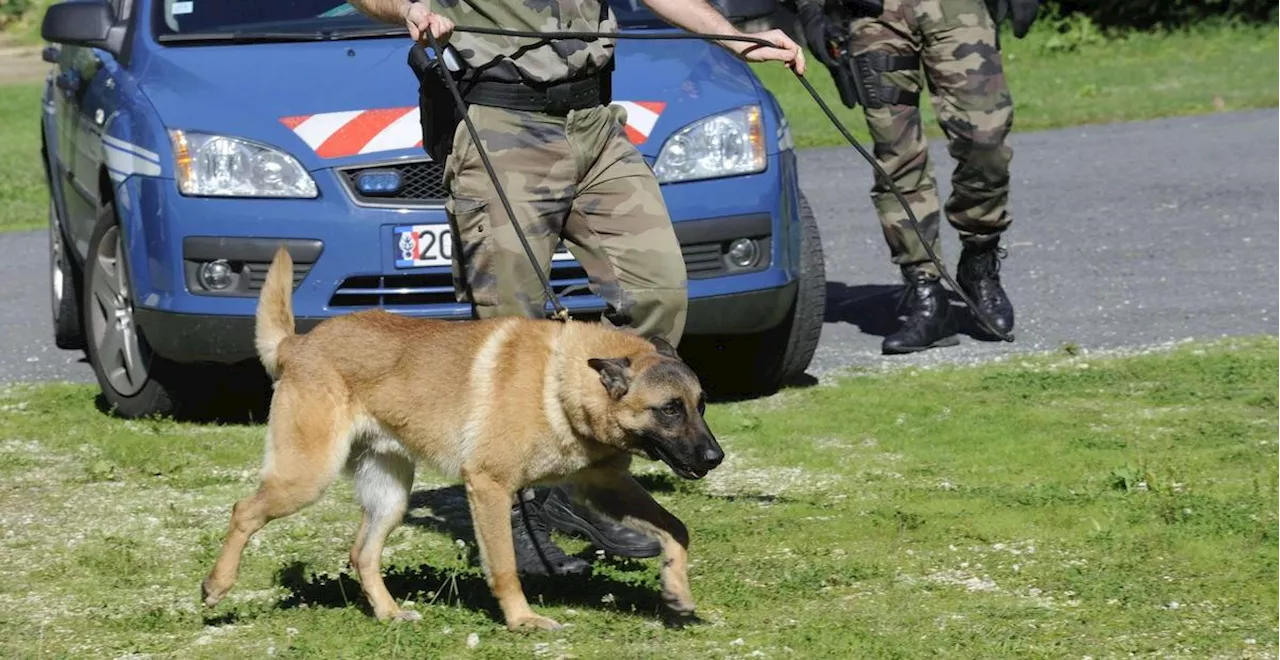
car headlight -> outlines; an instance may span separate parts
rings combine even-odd
[[[677,131],[663,144],[653,169],[659,181],[663,183],[722,177],[760,172],[765,169],[767,161],[766,147],[760,106],[750,105],[704,118]]]
[[[300,163],[287,153],[263,144],[235,137],[184,131],[174,129],[169,131],[175,157],[175,176],[181,193],[190,196],[313,198],[318,194],[315,181]]]

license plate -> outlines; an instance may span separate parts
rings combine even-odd
[[[394,227],[392,237],[395,268],[414,268],[451,265],[453,246],[451,230],[448,224],[401,225]],[[561,242],[553,255],[553,261],[571,260],[574,258]]]

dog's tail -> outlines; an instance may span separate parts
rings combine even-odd
[[[255,320],[255,345],[260,360],[273,381],[278,377],[286,356],[284,349],[287,341],[295,335],[295,319],[292,307],[293,279],[293,266],[291,257],[285,247],[281,245],[273,259],[261,290]]]

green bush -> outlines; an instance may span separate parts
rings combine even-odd
[[[32,0],[0,0],[0,30],[22,19],[34,4]]]
[[[1086,16],[1101,28],[1134,28],[1139,29],[1188,27],[1206,21],[1221,20],[1251,23],[1275,23],[1277,19],[1277,3],[1272,0],[1047,0],[1045,9],[1063,16],[1074,14]]]

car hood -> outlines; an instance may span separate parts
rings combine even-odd
[[[423,156],[418,111],[418,83],[407,64],[409,46],[404,38],[341,41],[168,47],[153,50],[137,81],[167,127],[237,136],[280,147],[297,157],[309,170],[404,156]],[[760,92],[748,69],[725,51],[702,41],[623,41],[619,43],[612,99],[628,109],[628,135],[647,156],[654,156],[667,135],[699,117],[760,100]]]

